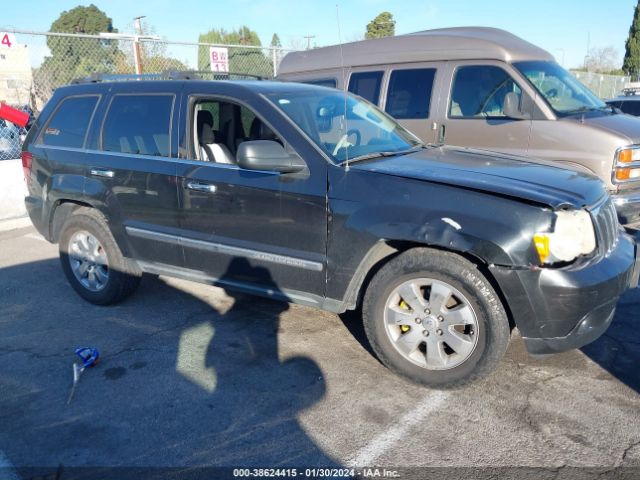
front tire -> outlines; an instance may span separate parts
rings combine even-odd
[[[67,279],[76,292],[84,299],[94,304],[105,305],[117,303],[133,293],[140,283],[141,272],[135,263],[123,256],[102,215],[93,209],[82,208],[71,214],[63,225],[59,241],[59,252],[61,265]]]
[[[471,262],[456,254],[427,248],[415,248],[399,255],[382,267],[373,278],[365,293],[363,309],[364,328],[369,341],[378,358],[390,369],[420,384],[442,388],[456,387],[479,379],[494,369],[506,351],[510,336],[510,328],[506,313],[498,296],[488,281]]]

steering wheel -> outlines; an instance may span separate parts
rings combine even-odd
[[[332,153],[335,157],[340,149],[353,146],[359,146],[361,143],[361,134],[359,130],[355,129],[349,129],[340,139],[336,145]],[[355,143],[351,143],[348,138],[355,134]]]
[[[556,98],[558,94],[558,90],[556,88],[552,88],[546,91],[546,95],[549,99],[554,98]]]

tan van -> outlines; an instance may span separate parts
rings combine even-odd
[[[432,30],[406,35],[350,43],[287,54],[281,62],[279,78],[346,89],[378,105],[427,143],[440,143],[498,151],[556,161],[562,165],[593,173],[604,181],[614,198],[621,223],[640,228],[640,120],[607,105],[557,63],[551,54],[506,31],[491,28],[466,27]]]

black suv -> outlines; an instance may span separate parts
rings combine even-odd
[[[397,372],[426,385],[451,386],[473,380],[493,369],[505,352],[512,329],[517,326],[531,353],[542,354],[579,347],[601,336],[612,320],[619,295],[637,283],[635,243],[619,226],[614,207],[598,178],[522,159],[466,149],[424,145],[391,118],[361,98],[323,87],[290,83],[176,80],[79,84],[58,89],[29,133],[22,155],[29,194],[25,202],[34,225],[49,241],[59,243],[61,264],[69,282],[84,299],[97,304],[113,304],[133,292],[144,272],[208,283],[337,312],[361,308],[368,340],[381,361]]]

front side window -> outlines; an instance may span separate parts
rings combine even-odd
[[[102,149],[106,151],[134,154],[170,157],[170,129],[174,98],[173,94],[160,94],[140,95],[120,94],[114,96],[105,118],[102,133]]]
[[[194,103],[193,126],[193,157],[203,161],[219,163],[236,164],[236,154],[241,143],[251,140],[271,140],[283,143],[277,135],[251,110],[245,106],[224,100],[208,99],[201,99]]]
[[[53,146],[75,148],[83,148],[86,136],[91,119],[99,98],[96,94],[89,96],[71,97],[64,99],[52,116],[46,127],[41,134],[40,143],[49,146]]]
[[[360,96],[374,104],[378,104],[383,74],[382,70],[372,72],[362,72],[352,73],[349,82],[348,91]]]
[[[272,93],[267,96],[271,102],[305,132],[309,138],[337,164],[360,158],[400,153],[421,145],[420,140],[401,126],[392,118],[369,103],[347,93],[309,87],[310,89],[287,93]]]
[[[506,71],[499,67],[487,65],[480,65],[476,66],[463,66],[457,70],[454,78],[449,109],[449,118],[483,118],[490,117],[505,118],[503,107],[505,96],[511,92],[521,95],[521,89],[513,80]]]
[[[514,63],[515,68],[519,70],[530,82],[542,96],[556,113],[562,116],[606,108],[605,103],[601,100],[569,72],[555,62],[545,61],[525,61]]]
[[[388,114],[397,119],[425,119],[429,117],[429,108],[436,69],[408,69],[406,70],[396,70],[391,73],[390,77],[385,110]]]

